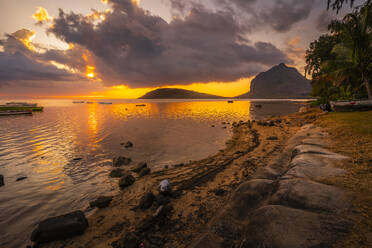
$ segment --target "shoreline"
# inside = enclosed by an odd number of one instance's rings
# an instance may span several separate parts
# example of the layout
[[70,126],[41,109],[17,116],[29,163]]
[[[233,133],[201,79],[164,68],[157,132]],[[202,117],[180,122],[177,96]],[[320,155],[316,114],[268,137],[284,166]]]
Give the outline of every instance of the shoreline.
[[[259,168],[264,166],[274,157],[283,151],[286,142],[302,125],[312,122],[315,117],[305,118],[298,118],[299,113],[280,117],[269,118],[265,121],[245,122],[240,122],[233,126],[233,135],[226,143],[226,147],[213,156],[178,167],[172,167],[137,179],[134,184],[120,191],[113,199],[110,205],[106,208],[95,210],[88,218],[89,226],[83,235],[66,240],[41,245],[41,247],[106,247],[120,247],[119,243],[128,234],[141,232],[145,235],[141,239],[146,243],[145,247],[185,247],[200,233],[208,222],[226,202],[232,193],[239,185],[247,180]],[[149,226],[143,225],[156,211],[158,207],[155,203],[148,210],[141,210],[137,208],[142,197],[149,192],[156,194],[159,182],[167,178],[173,187],[174,196],[169,199],[171,208],[161,223],[153,223]]]

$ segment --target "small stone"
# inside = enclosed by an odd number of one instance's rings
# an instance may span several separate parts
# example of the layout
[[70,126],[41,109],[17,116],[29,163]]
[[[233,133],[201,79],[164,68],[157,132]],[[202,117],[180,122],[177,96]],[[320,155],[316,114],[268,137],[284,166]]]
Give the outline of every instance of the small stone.
[[278,140],[278,137],[276,136],[270,136],[266,139],[269,140]]
[[100,208],[104,208],[108,206],[109,206],[110,202],[111,202],[113,197],[111,196],[102,196],[98,197],[95,201],[90,202],[90,207],[95,208],[95,207]]
[[211,125],[211,127],[215,127],[215,125]]
[[170,167],[167,165],[165,165],[164,168],[167,169]]
[[162,181],[161,181],[159,185],[159,189],[160,193],[168,195],[166,194],[172,194],[172,190],[170,182],[166,179]]
[[118,157],[114,157],[113,160],[113,166],[115,167],[119,167],[123,165],[129,165],[131,162],[131,158],[123,157],[124,156],[120,156]]
[[140,244],[140,240],[139,239],[135,234],[131,232],[132,233],[128,233],[125,237],[111,243],[111,246],[114,248],[138,248]]
[[115,178],[119,178],[123,176],[123,170],[121,169],[115,169],[111,171],[109,175],[110,177]]
[[125,148],[129,148],[133,147],[133,143],[130,141],[129,141],[125,144]]
[[132,169],[130,170],[137,173],[140,173],[142,169],[147,168],[147,163],[145,162],[140,162],[139,164]]
[[223,195],[226,191],[225,190],[220,188],[221,189],[217,189],[213,191],[215,195],[219,196]]
[[4,176],[2,175],[0,175],[0,187],[3,186],[4,186]]
[[225,129],[228,127],[224,126],[221,128]]
[[135,178],[132,175],[128,174],[129,175],[125,175],[120,178],[119,183],[120,188],[124,189],[125,188],[131,185],[135,182]]
[[149,168],[144,168],[140,171],[139,176],[140,177],[142,177],[151,173],[151,169]]
[[143,197],[142,197],[140,201],[139,208],[143,210],[147,209],[151,207],[155,199],[155,195],[151,192],[146,193]]
[[24,177],[20,177],[15,180],[17,181],[21,181],[27,179],[27,177],[25,175]]
[[174,165],[175,168],[182,167],[184,166],[184,163],[182,163]]
[[82,158],[78,157],[79,158],[75,158],[72,160],[77,161],[82,160]]

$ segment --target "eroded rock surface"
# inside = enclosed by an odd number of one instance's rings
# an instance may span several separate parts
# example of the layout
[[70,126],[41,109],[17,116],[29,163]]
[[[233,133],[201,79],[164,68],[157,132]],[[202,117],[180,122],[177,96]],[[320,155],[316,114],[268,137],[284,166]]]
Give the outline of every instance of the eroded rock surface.
[[[347,158],[327,150],[328,144],[326,140],[327,136],[321,129],[311,125],[304,125],[288,142],[286,147],[282,153],[265,167],[259,168],[250,180],[240,185],[235,191],[226,207],[210,221],[206,229],[189,247],[235,247],[262,247],[291,248],[332,247],[333,243],[349,230],[351,224],[342,216],[342,212],[348,208],[350,204],[346,193],[342,189],[321,183],[322,179],[342,175],[346,171],[335,167],[336,162]],[[220,232],[222,224],[224,230]]]

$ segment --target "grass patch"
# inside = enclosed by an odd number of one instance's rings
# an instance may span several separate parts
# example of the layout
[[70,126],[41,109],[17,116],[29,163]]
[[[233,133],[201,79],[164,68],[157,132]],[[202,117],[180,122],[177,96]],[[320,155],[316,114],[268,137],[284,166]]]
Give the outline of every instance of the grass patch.
[[39,111],[43,111],[43,107],[12,107],[4,106],[0,106],[0,111],[26,111],[30,110],[35,112]]
[[348,247],[352,248],[361,247],[372,247],[372,111],[366,112],[354,112],[330,113],[319,118],[315,123],[322,127],[330,134],[331,150],[345,155],[351,158],[350,162],[345,162],[343,167],[347,172],[345,176],[335,179],[332,183],[345,189],[352,194],[353,198],[352,204],[352,208],[348,214],[352,219],[354,223],[351,233],[347,236],[345,240],[341,240],[335,244],[335,247]]

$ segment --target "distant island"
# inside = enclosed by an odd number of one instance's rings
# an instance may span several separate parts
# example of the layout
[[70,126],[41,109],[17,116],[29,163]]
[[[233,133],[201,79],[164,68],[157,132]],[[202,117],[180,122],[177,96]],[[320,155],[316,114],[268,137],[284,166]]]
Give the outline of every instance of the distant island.
[[[252,80],[249,92],[239,96],[234,97],[232,98],[247,99],[289,99],[298,98],[303,99],[310,98],[311,88],[310,81],[300,74],[296,68],[289,67],[283,63],[275,66],[265,72],[260,73]],[[207,94],[188,90],[173,88],[161,88],[154,90],[147,93],[138,99],[227,99],[225,97]]]
[[310,98],[311,88],[310,81],[303,76],[298,72],[296,68],[289,67],[282,63],[273,67],[269,70],[265,72],[260,73],[252,80],[250,89],[251,90],[247,93],[236,97],[238,98],[257,99],[280,99],[303,98]]
[[201,93],[194,91],[180,89],[174,88],[161,88],[149,92],[144,95],[138,99],[223,99],[224,97],[213,95],[202,93]]

